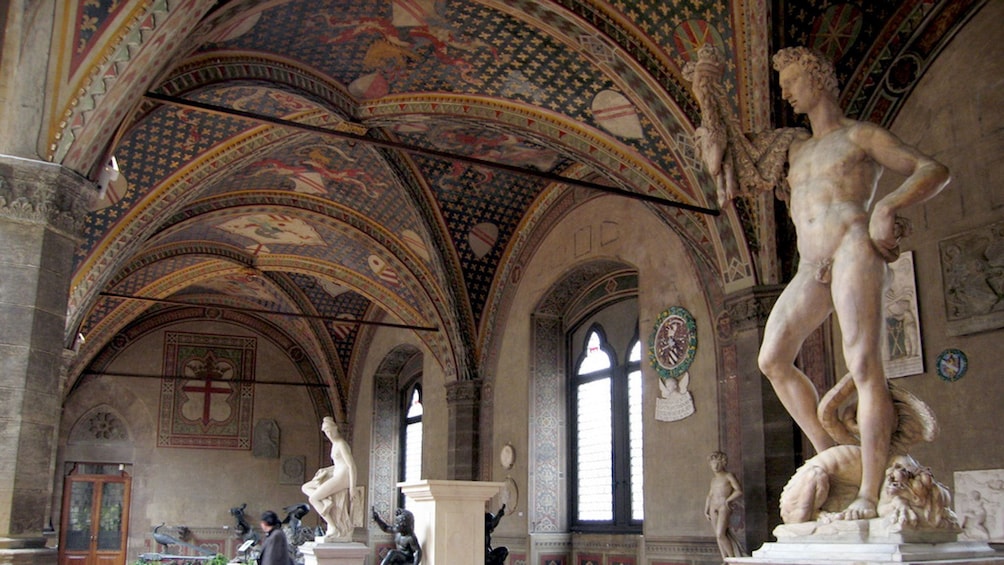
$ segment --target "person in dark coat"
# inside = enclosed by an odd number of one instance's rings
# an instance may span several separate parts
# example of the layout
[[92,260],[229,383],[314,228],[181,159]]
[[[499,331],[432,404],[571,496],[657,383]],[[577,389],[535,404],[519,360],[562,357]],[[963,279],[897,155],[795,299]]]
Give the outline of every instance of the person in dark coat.
[[262,545],[259,560],[259,565],[293,565],[290,557],[288,541],[281,527],[281,521],[274,511],[269,510],[262,513],[261,526],[266,536]]

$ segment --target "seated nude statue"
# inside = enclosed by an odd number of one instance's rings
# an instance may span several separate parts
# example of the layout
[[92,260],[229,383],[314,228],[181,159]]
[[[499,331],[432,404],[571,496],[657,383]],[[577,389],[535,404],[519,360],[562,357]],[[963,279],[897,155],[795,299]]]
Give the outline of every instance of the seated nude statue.
[[[832,64],[821,55],[803,47],[783,49],[772,58],[784,99],[810,120],[811,132],[791,132],[787,154],[790,215],[795,228],[800,261],[797,272],[779,297],[768,317],[758,360],[761,369],[785,407],[819,453],[836,445],[817,417],[818,391],[793,363],[805,339],[834,312],[841,329],[843,354],[858,394],[857,417],[861,450],[861,479],[857,495],[838,516],[843,519],[865,519],[877,516],[877,502],[889,456],[890,438],[895,422],[894,409],[881,360],[882,294],[888,263],[898,258],[901,232],[895,218],[898,211],[936,196],[949,183],[948,169],[877,125],[845,118],[838,104],[836,76]],[[719,193],[730,199],[742,186],[743,167],[759,160],[731,155],[730,151],[751,151],[751,142],[732,135],[707,136],[701,149],[712,154],[702,157],[723,174],[718,176]],[[715,72],[715,65],[698,63],[692,69],[693,84],[705,118]],[[877,181],[885,168],[906,177],[899,187],[876,201]],[[701,123],[705,131],[728,131],[728,124]],[[731,174],[741,178],[733,183]],[[779,177],[774,186],[784,184]]]
[[341,435],[333,418],[325,417],[322,423],[322,431],[332,443],[330,456],[334,465],[318,470],[313,479],[301,486],[301,491],[308,496],[309,503],[326,522],[327,529],[324,537],[326,541],[350,539],[354,526],[352,515],[352,507],[356,486],[356,469],[349,444]]

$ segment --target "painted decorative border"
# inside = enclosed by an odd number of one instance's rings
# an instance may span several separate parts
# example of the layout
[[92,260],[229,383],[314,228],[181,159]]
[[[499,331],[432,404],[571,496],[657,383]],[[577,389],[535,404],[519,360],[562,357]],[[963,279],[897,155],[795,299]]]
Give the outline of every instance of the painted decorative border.
[[[226,366],[226,372],[220,376],[231,381],[211,380],[192,374],[190,378],[162,378],[157,447],[173,447],[242,450],[251,450],[256,346],[256,338],[179,332],[165,332],[163,356],[164,377],[181,377],[193,366],[187,363],[224,363],[210,368]],[[225,408],[222,419],[212,406],[222,406],[215,402],[215,394],[222,395]],[[186,414],[186,403],[193,403],[202,416],[193,418]]]

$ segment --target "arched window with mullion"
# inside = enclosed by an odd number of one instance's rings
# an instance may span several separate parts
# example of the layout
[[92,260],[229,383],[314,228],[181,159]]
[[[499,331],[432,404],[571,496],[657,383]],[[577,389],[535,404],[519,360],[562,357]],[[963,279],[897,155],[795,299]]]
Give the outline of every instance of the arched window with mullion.
[[[400,431],[401,445],[400,443],[399,476],[402,482],[411,482],[420,480],[422,472],[423,412],[421,383],[416,380],[404,389],[402,394],[403,414]],[[399,489],[398,498],[399,508],[404,508],[406,501],[403,494]]]
[[642,446],[640,345],[636,333],[622,359],[628,360],[619,364],[617,355],[600,324],[594,323],[586,333],[582,351],[571,367],[570,406],[572,495],[571,500],[571,523],[574,530],[640,532],[643,518],[643,455]]

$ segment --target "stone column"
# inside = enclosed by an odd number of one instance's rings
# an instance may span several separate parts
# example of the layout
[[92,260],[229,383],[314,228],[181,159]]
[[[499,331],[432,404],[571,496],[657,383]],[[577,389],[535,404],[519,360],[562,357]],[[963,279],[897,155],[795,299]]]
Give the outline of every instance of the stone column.
[[447,384],[446,396],[449,413],[448,475],[451,480],[477,480],[479,472],[479,423],[481,379],[473,380],[455,381]]
[[25,550],[43,547],[42,531],[50,517],[54,470],[54,451],[60,420],[63,388],[65,321],[75,248],[94,189],[94,184],[59,165],[0,155],[0,267],[0,358],[0,563],[54,561],[55,556],[26,556]]
[[750,288],[738,291],[726,297],[726,305],[732,326],[736,379],[735,392],[738,399],[738,414],[728,415],[739,420],[733,428],[739,430],[739,449],[741,453],[741,468],[730,461],[730,467],[738,476],[743,488],[743,507],[747,550],[753,551],[768,540],[771,529],[780,522],[778,505],[780,490],[794,472],[794,424],[758,367],[757,359],[767,316],[784,285],[773,285]]

